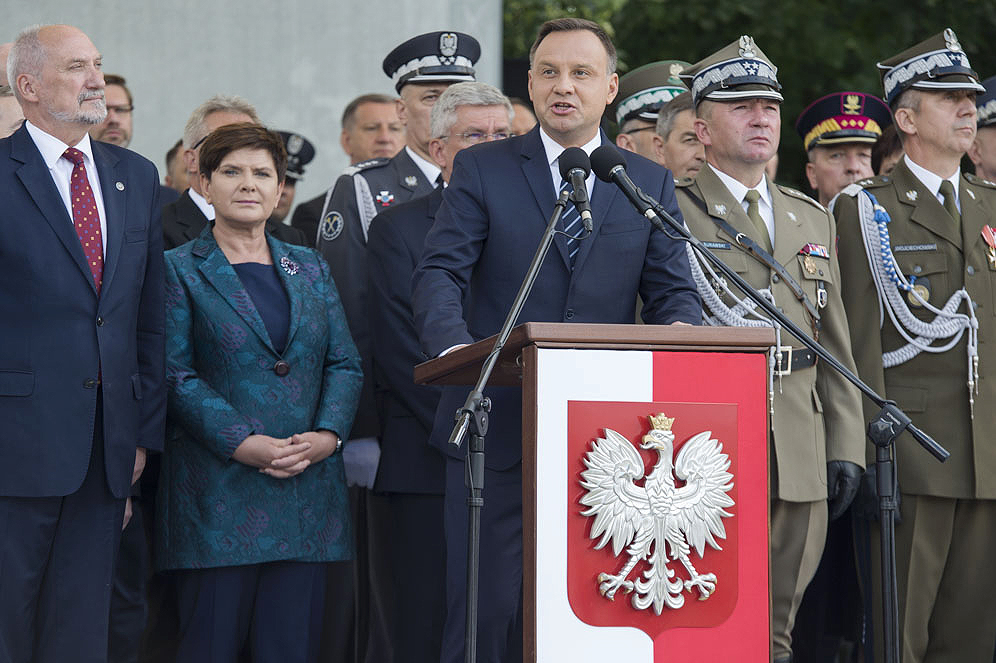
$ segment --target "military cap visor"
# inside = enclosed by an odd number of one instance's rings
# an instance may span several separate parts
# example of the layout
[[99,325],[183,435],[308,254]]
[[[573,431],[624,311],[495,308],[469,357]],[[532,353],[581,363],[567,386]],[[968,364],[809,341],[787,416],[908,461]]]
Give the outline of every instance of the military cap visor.
[[697,107],[702,100],[723,101],[760,98],[784,101],[776,75],[777,69],[754,43],[752,38],[746,35],[712,55],[684,70],[679,77],[689,85],[693,98],[693,104]]
[[278,131],[287,152],[288,160],[285,178],[296,181],[304,176],[304,167],[314,159],[316,152],[314,146],[309,140],[298,134],[284,131]]
[[392,50],[383,61],[383,70],[394,82],[396,91],[400,92],[403,86],[409,83],[431,83],[440,82],[451,83],[477,80],[474,65],[480,56],[480,45],[474,37],[461,32],[433,32],[413,37]]
[[655,123],[660,108],[676,96],[688,90],[678,76],[689,64],[675,59],[650,63],[631,71],[620,79],[618,95],[610,110],[619,126],[632,119],[641,119]]
[[996,125],[996,76],[989,78],[982,82],[985,92],[977,97],[976,102],[978,115],[977,116],[977,123],[978,127],[986,127]]
[[887,105],[877,97],[857,92],[840,92],[824,96],[810,104],[800,115],[795,125],[807,151],[814,147],[846,143],[875,143],[881,135],[883,128],[891,123],[891,113]]
[[979,82],[978,75],[972,69],[967,56],[962,49],[953,30],[948,29],[877,65],[881,72],[886,102],[891,105],[904,90],[913,89],[931,91],[959,89],[985,93],[985,89]]

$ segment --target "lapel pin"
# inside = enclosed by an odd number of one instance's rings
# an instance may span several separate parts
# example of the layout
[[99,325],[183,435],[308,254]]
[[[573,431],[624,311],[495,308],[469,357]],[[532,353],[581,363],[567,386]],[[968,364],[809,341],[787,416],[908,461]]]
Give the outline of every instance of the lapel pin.
[[906,194],[907,198],[911,201],[915,202],[917,198],[917,191],[913,190],[910,190],[906,192]]
[[416,176],[412,175],[408,175],[405,179],[406,185],[413,188],[417,186],[418,181]]
[[292,276],[297,274],[299,270],[298,264],[290,259],[286,256],[282,256],[279,262],[280,265],[287,274]]
[[119,191],[123,191],[125,188],[124,182],[119,181],[117,182],[116,182],[115,186]]

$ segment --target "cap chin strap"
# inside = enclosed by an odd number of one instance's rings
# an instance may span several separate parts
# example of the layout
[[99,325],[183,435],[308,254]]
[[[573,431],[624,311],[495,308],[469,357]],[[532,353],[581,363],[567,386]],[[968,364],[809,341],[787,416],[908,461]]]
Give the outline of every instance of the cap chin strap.
[[[851,184],[830,202],[831,212],[840,194],[856,197],[859,221],[866,253],[879,301],[881,329],[887,312],[895,328],[908,343],[903,347],[883,353],[883,368],[890,368],[909,361],[922,352],[943,353],[955,347],[967,331],[968,390],[971,413],[974,420],[974,397],[978,392],[978,323],[970,295],[964,287],[953,293],[941,309],[936,308],[920,296],[902,273],[893,255],[888,225],[891,221],[887,212],[872,194],[857,184]],[[914,315],[902,293],[907,293],[936,317],[930,322],[923,321]],[[968,314],[955,312],[965,303]],[[941,345],[933,345],[936,341],[945,341]]]

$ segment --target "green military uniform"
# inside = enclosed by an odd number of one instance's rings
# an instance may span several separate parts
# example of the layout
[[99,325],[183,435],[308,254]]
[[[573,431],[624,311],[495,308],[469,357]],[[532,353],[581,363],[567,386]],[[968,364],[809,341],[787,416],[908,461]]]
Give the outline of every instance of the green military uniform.
[[[827,461],[845,461],[863,466],[864,435],[858,390],[833,369],[815,361],[815,357],[784,331],[780,332],[782,346],[794,346],[792,374],[774,378],[769,457],[771,510],[772,640],[775,661],[791,661],[791,632],[797,608],[821,558],[827,527]],[[835,251],[835,224],[826,210],[814,200],[794,190],[773,184],[765,176],[756,188],[768,188],[775,227],[772,255],[803,291],[820,316],[818,340],[846,366],[853,367],[846,320],[839,287],[840,277]],[[710,162],[693,180],[679,181],[677,198],[688,229],[723,261],[757,289],[769,289],[776,305],[800,328],[813,335],[813,320],[804,303],[798,300],[784,278],[738,245],[737,234],[743,234],[764,244],[754,223],[748,218],[743,201],[736,199]],[[702,98],[719,101],[756,97],[780,99],[773,76],[774,68],[746,36],[685,73],[697,76],[719,65],[729,72],[771,71],[771,77],[738,78],[743,94],[735,98],[736,86],[723,83],[721,76],[712,75],[703,86],[695,77],[691,86],[697,107]],[[708,271],[697,282],[705,304],[713,297],[709,290],[719,293],[727,307],[735,303]],[[744,64],[736,61],[736,53],[751,53]],[[714,83],[722,96],[710,96],[709,82]],[[743,298],[742,293],[730,285],[735,297]],[[719,305],[704,313],[716,316]],[[716,220],[729,224],[726,231]],[[783,371],[788,360],[786,356],[780,366]],[[710,161],[710,149],[707,145],[706,160]]]
[[[916,424],[952,453],[942,465],[906,435],[897,440],[896,453],[902,517],[896,528],[900,639],[903,663],[925,661],[992,662],[996,623],[996,567],[989,558],[996,546],[996,385],[991,378],[996,359],[988,345],[996,341],[996,252],[991,253],[981,231],[988,224],[996,224],[996,186],[963,174],[958,181],[959,223],[907,164],[905,157],[890,175],[864,180],[846,189],[833,204],[840,234],[839,249],[844,295],[859,374],[872,388],[898,404]],[[903,363],[884,369],[883,355],[907,345],[890,314],[881,309],[858,219],[863,190],[871,193],[892,219],[887,225],[897,269],[925,301],[939,309],[962,287],[970,298],[978,327],[978,393],[969,394],[971,333],[966,331],[955,345],[943,353],[921,353]],[[952,32],[947,31],[899,56],[890,71],[916,62],[916,54],[944,52],[957,66],[963,55]],[[977,90],[977,81],[965,58],[963,68],[934,71],[925,90],[962,89]],[[936,316],[910,292],[900,291],[913,317],[931,322]],[[918,86],[913,78],[890,88],[887,72],[886,90],[891,102],[905,89]],[[866,417],[877,415],[877,407],[865,402]],[[963,301],[956,311],[969,316],[969,304]],[[874,617],[878,627],[882,610],[877,605]]]

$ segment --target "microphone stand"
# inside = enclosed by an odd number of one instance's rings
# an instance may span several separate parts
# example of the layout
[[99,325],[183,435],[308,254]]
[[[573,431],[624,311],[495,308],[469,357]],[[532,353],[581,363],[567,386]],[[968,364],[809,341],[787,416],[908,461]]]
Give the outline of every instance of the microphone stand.
[[480,524],[482,508],[484,504],[483,492],[484,476],[484,440],[488,427],[488,414],[491,408],[491,400],[483,396],[483,392],[501,352],[536,280],[543,261],[557,231],[556,226],[570,198],[570,193],[565,190],[560,194],[541,240],[523,281],[491,351],[484,363],[477,381],[462,407],[456,413],[456,422],[448,442],[459,447],[469,431],[470,437],[466,461],[466,480],[468,488],[468,529],[465,656],[465,663],[474,663],[476,659],[478,620]]
[[[636,193],[645,205],[639,205],[636,200],[630,200],[657,229],[674,239],[687,241],[696,252],[707,260],[772,318],[820,358],[854,385],[881,410],[868,426],[867,435],[876,448],[877,490],[879,501],[880,521],[885,661],[889,663],[899,663],[898,618],[898,605],[895,550],[895,516],[898,509],[897,494],[897,481],[894,468],[895,440],[904,430],[908,431],[920,445],[942,463],[950,457],[950,453],[912,423],[910,418],[892,401],[884,399],[841,363],[828,351],[804,332],[733,270],[726,265],[682,224],[678,223],[657,201],[636,188]],[[667,230],[676,232],[677,237]]]

